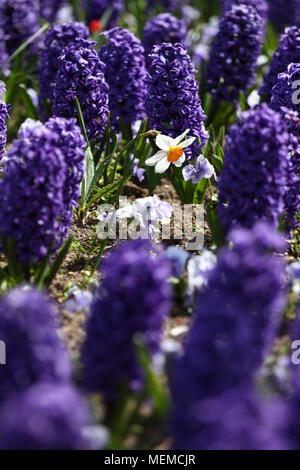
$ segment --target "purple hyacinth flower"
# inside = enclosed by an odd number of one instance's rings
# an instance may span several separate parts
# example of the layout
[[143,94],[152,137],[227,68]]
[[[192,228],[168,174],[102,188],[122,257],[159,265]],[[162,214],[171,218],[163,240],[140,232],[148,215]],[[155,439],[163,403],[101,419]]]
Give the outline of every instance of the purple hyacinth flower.
[[[244,423],[253,421],[250,429],[247,425],[242,429],[254,439],[257,430],[255,414],[255,407],[248,408],[248,399],[241,390],[251,393],[251,382],[262,363],[266,352],[272,344],[276,336],[285,304],[285,273],[284,264],[280,257],[271,254],[275,250],[278,254],[286,248],[283,239],[270,225],[258,222],[252,230],[236,229],[228,236],[233,246],[224,248],[220,253],[217,265],[210,275],[207,286],[198,298],[193,326],[185,342],[183,356],[175,360],[171,369],[171,389],[173,400],[173,414],[172,427],[175,439],[175,448],[185,449],[190,447],[194,449],[213,448],[252,448],[252,444],[248,443],[240,433]],[[229,429],[238,431],[230,436]],[[226,423],[227,433],[224,429],[222,423]],[[243,411],[245,404],[247,408]]]
[[236,102],[239,97],[239,93],[247,91],[254,81],[258,58],[263,44],[263,21],[256,9],[249,5],[244,4],[238,5],[234,3],[231,9],[225,12],[221,17],[219,23],[219,30],[214,41],[205,73],[206,77],[206,82],[208,90],[216,100],[225,100],[231,102]]
[[52,25],[50,29],[45,34],[43,38],[43,44],[39,59],[39,100],[41,111],[43,108],[43,101],[48,99],[52,102],[53,96],[53,84],[59,64],[59,58],[64,48],[71,44],[75,39],[79,38],[88,39],[89,33],[87,28],[83,23],[71,22],[57,25]]
[[0,339],[5,342],[7,362],[1,369],[0,396],[1,402],[11,394],[21,391],[42,380],[52,381],[57,383],[70,381],[71,368],[68,356],[60,341],[56,330],[55,313],[54,306],[46,296],[31,288],[18,288],[12,290],[1,299],[0,306]]
[[238,123],[232,126],[227,141],[223,168],[219,178],[219,214],[223,228],[226,233],[235,225],[240,225],[251,228],[257,220],[264,219],[277,226],[285,210],[284,198],[286,193],[287,179],[287,162],[289,138],[286,124],[281,115],[264,104],[257,108],[243,113]]
[[277,49],[275,53],[273,54],[268,72],[264,77],[264,81],[260,91],[261,94],[265,95],[267,99],[271,99],[272,90],[273,86],[277,83],[279,74],[286,72],[288,66],[292,63],[298,63],[300,55],[300,29],[297,25],[290,28],[287,28],[280,38],[280,41]]
[[299,112],[300,110],[299,90],[300,80],[300,63],[292,63],[288,65],[287,69],[278,75],[277,81],[273,87],[271,91],[271,96],[270,107],[275,110],[281,112],[282,107]]
[[115,28],[102,34],[102,37],[106,39],[106,44],[99,49],[99,55],[100,59],[105,65],[105,78],[109,88],[109,104],[111,123],[116,132],[120,130],[120,119],[127,125],[131,125],[145,117],[146,72],[144,54],[144,49],[139,39],[125,29],[119,28]]
[[4,403],[0,411],[0,450],[90,450],[89,440],[85,437],[85,428],[90,426],[91,418],[84,400],[70,384],[49,383],[41,382],[31,387],[22,394],[11,397]]
[[3,30],[5,38],[7,52],[10,55],[25,41],[31,37],[39,28],[39,0],[1,0],[0,5],[0,28]]
[[146,102],[146,113],[149,119],[150,128],[155,129],[168,136],[174,138],[182,134],[189,128],[189,134],[197,138],[197,139],[191,147],[185,150],[186,158],[188,159],[196,157],[207,140],[208,136],[204,126],[204,121],[206,117],[202,108],[201,101],[198,94],[199,86],[195,76],[196,72],[189,56],[184,47],[180,44],[163,43],[162,45],[154,46],[152,52],[149,56],[151,62],[148,69]]
[[53,253],[62,245],[64,229],[62,218],[64,211],[68,209],[64,200],[64,191],[67,174],[67,167],[64,155],[58,144],[59,138],[57,134],[40,123],[37,123],[29,129],[22,129],[19,136],[12,144],[9,151],[3,177],[0,183],[1,188],[0,207],[0,233],[4,239],[12,237],[20,260],[27,265],[38,262],[49,253]]
[[65,2],[65,0],[39,0],[40,2],[40,16],[47,21],[51,22],[51,23],[55,21],[58,12]]
[[269,12],[269,20],[276,26],[279,31],[281,31],[287,26],[291,26],[298,23],[299,18],[300,0],[290,0],[287,2],[284,0],[268,0]]
[[242,4],[249,5],[256,9],[259,14],[263,19],[267,19],[269,8],[268,1],[270,0],[224,0],[223,5],[223,11],[227,11],[230,10],[233,5],[240,5]]
[[187,45],[187,30],[186,25],[184,21],[179,19],[168,13],[162,13],[149,20],[146,24],[144,30],[143,39],[143,43],[145,50],[146,60],[149,64],[149,60],[148,56],[151,52],[154,45],[158,45],[164,43],[181,43],[185,48]]
[[140,387],[142,380],[140,367],[137,361],[134,341],[134,337],[138,334],[143,335],[149,351],[152,355],[158,352],[162,331],[162,325],[170,308],[171,294],[171,287],[168,281],[170,274],[169,264],[164,255],[152,255],[148,252],[153,248],[149,240],[137,240],[120,244],[104,261],[102,267],[103,279],[93,304],[87,326],[87,336],[82,350],[83,376],[84,385],[89,391],[102,392],[106,401],[118,399],[118,390],[122,383],[127,382],[133,391]]
[[197,158],[195,166],[191,165],[187,165],[187,166],[183,168],[182,172],[184,180],[187,181],[192,180],[193,184],[197,184],[204,178],[209,179],[216,174],[213,165],[211,165],[209,161],[202,155]]
[[54,115],[68,118],[77,117],[77,112],[75,101],[76,96],[80,104],[89,140],[102,138],[107,123],[108,109],[108,86],[104,77],[105,66],[100,60],[94,47],[96,43],[81,38],[77,38],[62,51],[62,54],[59,58],[59,66],[53,84],[53,111]]

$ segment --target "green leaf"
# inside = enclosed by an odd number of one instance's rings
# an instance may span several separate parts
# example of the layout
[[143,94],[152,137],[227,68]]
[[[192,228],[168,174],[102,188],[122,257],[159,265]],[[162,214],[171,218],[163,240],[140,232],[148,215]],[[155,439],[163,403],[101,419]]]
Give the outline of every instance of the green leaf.
[[151,361],[151,357],[145,343],[144,339],[141,335],[137,335],[134,340],[136,347],[137,357],[145,376],[146,387],[150,397],[152,398],[155,411],[159,416],[164,417],[168,413],[169,407],[169,402],[168,397],[165,391],[161,382],[158,377],[155,373],[152,367]]
[[69,251],[72,244],[73,238],[70,236],[65,242],[64,244],[58,252],[52,264],[49,268],[47,272],[44,277],[43,284],[44,286],[49,287],[51,283],[54,279],[60,268],[65,258]]
[[18,91],[21,98],[26,108],[27,114],[27,116],[34,120],[38,119],[37,111],[34,105],[30,96],[27,91],[27,90],[23,84],[22,84],[18,86]]
[[83,115],[80,103],[76,95],[74,98],[74,99],[77,112],[78,120],[82,131],[86,141],[87,145],[90,146],[85,124]]
[[218,248],[220,248],[226,244],[226,239],[219,219],[216,211],[216,207],[215,207],[210,204],[206,206],[206,211],[207,221],[209,226],[215,243]]

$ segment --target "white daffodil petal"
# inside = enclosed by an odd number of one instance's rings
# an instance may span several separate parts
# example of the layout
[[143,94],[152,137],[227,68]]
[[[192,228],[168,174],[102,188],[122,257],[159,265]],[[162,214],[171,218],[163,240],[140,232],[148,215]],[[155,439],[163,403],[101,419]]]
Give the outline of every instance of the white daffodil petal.
[[179,144],[180,148],[185,148],[191,145],[196,139],[196,137],[192,137],[192,138],[187,139],[183,142],[182,142]]
[[160,151],[156,153],[156,154],[149,158],[145,161],[145,164],[149,166],[153,166],[162,158],[166,157],[167,153],[165,152],[167,151],[161,150]]
[[156,146],[162,150],[168,151],[173,144],[173,139],[169,137],[162,134],[159,134],[156,138]]
[[174,163],[176,167],[181,167],[182,165],[185,161],[185,154],[184,154],[175,162]]
[[161,174],[165,172],[169,167],[170,166],[170,162],[168,161],[167,157],[162,159],[156,164],[155,168],[155,172],[159,174]]
[[172,140],[174,140],[174,144],[177,145],[181,142],[188,133],[190,130],[191,129],[187,129],[186,131],[176,138]]

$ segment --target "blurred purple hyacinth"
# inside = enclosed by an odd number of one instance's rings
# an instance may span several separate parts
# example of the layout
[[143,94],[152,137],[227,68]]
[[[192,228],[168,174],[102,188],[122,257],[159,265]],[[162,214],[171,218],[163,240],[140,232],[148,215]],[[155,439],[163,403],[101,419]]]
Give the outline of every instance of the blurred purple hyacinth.
[[[251,231],[244,229],[237,229],[229,235],[233,248],[225,248],[220,252],[217,266],[210,275],[207,286],[198,298],[194,322],[185,344],[183,356],[175,361],[172,367],[171,388],[173,399],[173,432],[175,439],[175,448],[186,449],[221,448],[250,448],[254,445],[263,445],[260,441],[252,443],[256,433],[255,408],[247,410],[248,397],[243,397],[241,387],[250,394],[253,376],[261,365],[266,351],[273,343],[285,303],[285,269],[281,258],[271,255],[272,249],[281,252],[285,246],[282,238],[270,226],[259,222]],[[243,428],[246,433],[247,439],[238,431]],[[249,419],[254,424],[249,427],[245,424]],[[222,399],[228,394],[229,401]],[[230,429],[237,431],[231,435]]]
[[143,39],[143,43],[145,50],[145,54],[147,63],[151,62],[150,61],[149,57],[148,57],[152,50],[154,45],[159,45],[163,43],[181,43],[185,47],[187,47],[187,29],[186,25],[184,21],[179,19],[168,13],[162,13],[149,20],[146,24],[144,30]]
[[290,0],[287,2],[284,0],[268,0],[269,8],[269,20],[281,31],[287,26],[291,26],[297,23],[299,19],[300,4],[300,0]]
[[64,156],[57,143],[59,138],[56,133],[45,127],[40,123],[35,123],[35,127],[21,130],[20,135],[12,144],[8,153],[8,157],[2,180],[0,184],[1,188],[0,207],[0,232],[5,241],[12,237],[19,259],[26,265],[40,261],[49,251],[53,253],[60,247],[63,241],[62,234],[64,230],[61,218],[66,208],[64,200],[64,189],[68,170]]
[[120,130],[120,119],[127,125],[132,125],[137,121],[145,117],[145,102],[146,86],[145,82],[146,78],[146,72],[143,46],[138,38],[125,29],[119,28],[115,28],[100,35],[107,40],[106,44],[99,49],[99,55],[100,59],[105,65],[105,78],[109,88],[109,106],[111,123],[114,129]]
[[118,21],[120,15],[124,9],[124,0],[84,0],[86,8],[86,17],[88,24],[94,20],[101,20],[104,14],[110,12],[106,26],[107,29],[114,27]]
[[271,61],[270,66],[268,71],[264,77],[264,81],[260,91],[261,94],[265,95],[268,100],[271,99],[272,89],[278,80],[278,74],[286,72],[287,68],[291,63],[295,63],[299,62],[300,52],[300,29],[296,26],[290,27],[292,28],[287,28],[280,38],[280,42],[276,51],[273,55]]
[[146,112],[149,119],[149,124],[150,128],[158,130],[164,134],[174,138],[182,134],[186,129],[190,129],[190,135],[195,136],[198,140],[189,148],[185,149],[186,158],[189,159],[197,156],[201,148],[206,142],[208,136],[204,126],[205,115],[201,103],[198,92],[199,86],[195,76],[196,72],[189,56],[184,47],[180,44],[162,43],[164,44],[154,47],[149,57],[151,61],[148,70],[146,104]]
[[1,402],[13,394],[26,389],[31,385],[43,380],[57,383],[70,381],[71,368],[68,356],[60,341],[56,329],[54,307],[47,297],[32,288],[17,288],[12,290],[1,299],[0,306],[0,339],[6,343],[7,364],[1,369],[0,398]]
[[263,38],[263,22],[261,17],[252,6],[243,4],[237,5],[234,3],[231,9],[225,12],[221,17],[219,23],[219,30],[214,41],[205,73],[206,77],[207,88],[214,98],[218,100],[225,100],[231,102],[237,101],[239,97],[239,93],[247,91],[254,81],[257,65],[257,61],[262,48]]
[[45,34],[43,40],[43,47],[39,59],[39,100],[41,111],[43,108],[43,101],[49,99],[51,102],[53,98],[53,84],[59,64],[59,58],[64,48],[71,44],[75,39],[79,38],[88,39],[89,33],[87,28],[84,24],[72,22],[56,25],[52,25],[50,29]]
[[171,288],[168,281],[170,275],[169,264],[166,258],[160,254],[155,256],[148,253],[152,249],[151,242],[144,240],[137,240],[120,244],[104,261],[102,266],[103,280],[91,309],[91,313],[87,326],[87,337],[82,351],[83,373],[84,386],[91,391],[102,392],[106,401],[116,400],[118,396],[118,387],[127,381],[133,390],[139,389],[141,382],[141,372],[137,360],[133,339],[138,334],[143,335],[148,348],[151,354],[155,354],[158,350],[162,332],[162,324],[170,308],[171,296]]
[[182,172],[184,180],[187,181],[192,180],[193,184],[197,184],[204,178],[209,179],[216,174],[213,165],[211,165],[209,161],[201,154],[196,161],[196,166],[188,165],[183,168]]
[[238,123],[232,126],[227,141],[223,168],[219,180],[219,214],[223,228],[226,233],[235,225],[240,225],[251,228],[258,219],[265,219],[276,226],[284,212],[284,199],[286,191],[288,162],[287,164],[289,137],[286,124],[280,114],[269,108],[265,103],[261,107],[243,113]]
[[240,5],[242,4],[249,5],[256,9],[259,14],[263,19],[267,19],[269,6],[268,5],[268,0],[224,0],[223,5],[223,11],[227,11],[230,10],[233,5]]
[[73,208],[78,206],[78,201],[80,197],[80,185],[82,181],[84,172],[85,149],[86,143],[80,128],[76,123],[76,119],[68,119],[57,117],[55,117],[46,122],[45,127],[57,135],[57,144],[63,154],[67,168],[67,173],[63,188],[64,210],[61,219],[61,227],[62,239],[65,240],[72,222]]
[[51,22],[51,23],[55,21],[58,12],[60,8],[64,5],[65,1],[66,0],[39,0],[40,4],[40,16],[45,20]]
[[39,0],[1,0],[0,5],[0,26],[4,32],[7,52],[10,55],[26,40],[34,34],[39,28]]
[[108,86],[104,77],[105,66],[100,60],[94,47],[96,43],[81,38],[77,38],[63,50],[62,54],[59,58],[59,63],[53,86],[53,111],[54,115],[70,118],[78,116],[74,99],[77,97],[81,107],[89,140],[102,138],[107,123],[108,107]]
[[0,410],[0,450],[90,450],[89,440],[84,437],[84,428],[90,425],[91,419],[86,405],[82,398],[71,385],[54,383],[41,382],[31,387],[22,394],[10,398],[5,402]]

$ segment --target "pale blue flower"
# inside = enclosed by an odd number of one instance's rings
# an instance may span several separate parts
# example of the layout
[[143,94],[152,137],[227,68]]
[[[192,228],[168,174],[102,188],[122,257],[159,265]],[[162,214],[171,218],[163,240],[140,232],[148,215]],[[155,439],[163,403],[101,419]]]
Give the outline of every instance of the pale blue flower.
[[197,159],[196,166],[190,165],[185,166],[182,171],[183,177],[185,181],[192,180],[193,184],[197,184],[204,178],[209,179],[213,176],[215,176],[215,172],[214,168],[204,156],[200,155]]

